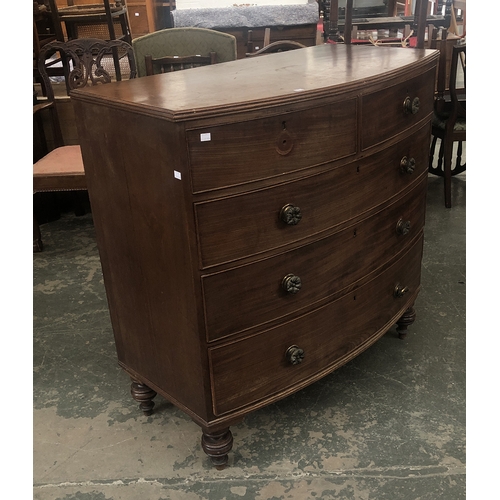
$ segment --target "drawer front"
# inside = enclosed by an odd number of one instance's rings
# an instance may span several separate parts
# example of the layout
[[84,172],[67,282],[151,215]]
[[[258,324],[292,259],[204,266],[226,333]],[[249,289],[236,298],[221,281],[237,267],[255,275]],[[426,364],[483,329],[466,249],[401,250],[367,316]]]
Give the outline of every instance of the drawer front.
[[[427,171],[430,123],[412,136],[388,149],[359,161],[312,176],[273,187],[240,195],[195,204],[200,250],[200,264],[202,268],[234,260],[284,246],[319,233],[367,211],[389,199],[410,184]],[[414,169],[412,173],[402,173],[401,164],[402,158],[414,159]],[[296,225],[285,223],[281,216],[291,215],[289,222],[296,222],[292,215],[300,208],[301,219]]]
[[[407,128],[416,124],[423,119],[427,119],[433,111],[434,80],[435,70],[433,69],[422,75],[386,89],[362,96],[361,114],[362,118],[361,135],[361,146],[362,150],[379,143],[403,131]],[[416,105],[418,100],[418,112]]]
[[[401,285],[408,288],[408,296],[412,299],[419,286],[423,236],[415,245],[400,259],[375,279],[335,301],[295,320],[249,338],[209,350],[214,414],[219,415],[273,397],[279,397],[279,393],[292,389],[296,385],[306,385],[346,362],[367,347],[398,319],[400,314],[411,305],[404,297],[396,297],[394,293],[396,286]],[[286,358],[288,348],[295,345],[304,351],[304,358],[300,364],[293,364]]]
[[202,128],[187,131],[188,148],[193,192],[202,192],[280,175],[351,155],[356,152],[356,98],[338,103],[334,103],[300,112],[293,112],[256,120]]
[[317,302],[324,300],[372,272],[393,258],[420,233],[424,225],[427,179],[425,176],[416,188],[386,209],[373,216],[328,237],[280,255],[226,271],[202,277],[207,338],[211,341],[293,314]]

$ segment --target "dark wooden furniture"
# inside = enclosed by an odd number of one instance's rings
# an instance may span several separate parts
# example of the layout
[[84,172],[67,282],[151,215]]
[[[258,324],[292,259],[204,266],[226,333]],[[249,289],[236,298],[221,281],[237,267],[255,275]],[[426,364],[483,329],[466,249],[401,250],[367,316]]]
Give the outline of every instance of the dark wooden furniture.
[[[451,209],[451,177],[465,171],[467,165],[462,162],[462,143],[466,141],[466,89],[465,80],[466,72],[465,65],[466,43],[461,43],[452,47],[451,67],[446,89],[441,84],[442,80],[438,80],[438,87],[435,104],[435,110],[432,122],[432,140],[429,158],[429,171],[433,174],[444,177],[444,188],[445,206]],[[440,73],[444,73],[443,67],[446,63],[446,54],[441,51],[440,64]],[[453,144],[458,141],[457,153],[454,168],[452,168]],[[438,152],[437,166],[434,167],[435,152],[437,139],[440,139],[440,146]],[[463,68],[463,85],[457,84],[458,80],[459,68]]]
[[[51,9],[51,5],[54,5],[54,0],[36,0],[33,4],[33,71],[34,81],[40,83],[41,79],[38,73],[38,59],[43,46],[55,40],[64,41],[64,36],[61,25],[57,17]],[[64,68],[59,64],[61,59],[53,59],[46,67],[47,73],[51,76],[62,76],[64,73]]]
[[217,56],[216,52],[211,52],[208,56],[195,55],[189,56],[169,56],[154,58],[150,55],[145,55],[145,60],[146,76],[150,76],[154,74],[163,73],[193,68],[208,65],[215,64]]
[[131,44],[131,36],[127,13],[127,9],[124,1],[120,0],[110,1],[112,0],[95,0],[94,3],[75,4],[73,0],[67,0],[67,6],[57,6],[56,0],[50,0],[52,8],[57,15],[60,22],[64,24],[68,39],[85,38],[100,38],[106,40],[122,39]]
[[353,0],[346,0],[346,9],[340,9],[338,0],[325,1],[324,34],[325,39],[335,42],[342,41],[346,43],[351,43],[351,31],[353,26],[359,29],[371,31],[381,29],[386,29],[395,32],[399,29],[407,31],[413,30],[415,46],[419,48],[424,48],[425,38],[425,32],[427,24],[432,23],[436,26],[450,26],[452,0],[443,0],[436,5],[439,10],[446,3],[445,15],[438,13],[428,16],[428,0],[415,0],[415,15],[392,15],[395,11],[394,1],[388,5],[386,16],[378,15],[374,16],[368,15],[360,17],[360,10],[353,8]]
[[157,392],[186,412],[202,429],[202,447],[218,468],[225,465],[233,442],[230,428],[248,413],[287,396],[322,378],[366,349],[397,323],[401,338],[415,318],[413,305],[419,291],[427,181],[427,162],[437,51],[326,44],[140,79],[115,85],[77,90],[72,94],[79,121],[79,134],[119,362],[132,379],[132,394],[146,414],[151,413]]
[[[68,93],[72,90],[90,85],[104,84],[112,81],[110,70],[106,70],[104,61],[112,59],[113,49],[118,50],[122,59],[126,57],[129,67],[129,78],[134,78],[136,74],[134,54],[131,46],[126,42],[119,40],[106,41],[98,39],[79,39],[66,42],[54,41],[44,46],[39,56],[38,69],[46,94],[45,99],[37,99],[33,108],[34,120],[42,112],[50,113],[50,123],[52,127],[52,133],[56,147],[41,158],[33,166],[33,192],[76,191],[86,190],[87,186],[81,153],[79,145],[63,145],[63,141],[54,92],[47,70],[46,66],[51,56],[57,53],[66,62],[65,67],[72,67],[71,71],[66,78],[66,89]],[[34,227],[33,248],[34,252],[43,251],[43,243],[37,222],[34,217]]]
[[[111,0],[96,0],[92,5],[87,2],[80,4],[75,4],[75,0],[66,0],[67,5],[58,7],[55,0],[49,0],[51,3],[51,8],[58,20],[58,23],[64,25],[67,37],[67,39],[90,38],[97,38],[105,40],[123,40],[130,44],[132,40],[129,24],[126,5],[123,0],[116,0],[112,3]],[[121,69],[117,52],[114,51],[113,58],[116,72],[119,77]]]
[[298,42],[306,46],[316,46],[317,28],[319,17],[318,6],[306,3],[302,5],[280,5],[258,6],[246,4],[223,8],[177,9],[171,11],[172,17],[172,27],[197,27],[206,28],[226,33],[235,37],[237,42],[237,59],[245,58],[247,54],[264,47],[265,33],[269,32],[269,43],[284,40],[290,40]]
[[170,13],[171,9],[175,8],[175,1],[155,0],[127,0],[126,2],[131,33],[133,38],[139,37],[159,30],[172,27]]

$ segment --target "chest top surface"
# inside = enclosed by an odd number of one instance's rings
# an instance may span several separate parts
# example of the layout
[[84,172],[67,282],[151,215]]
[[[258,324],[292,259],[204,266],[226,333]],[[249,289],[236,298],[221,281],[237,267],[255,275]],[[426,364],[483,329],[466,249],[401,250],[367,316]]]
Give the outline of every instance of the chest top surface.
[[133,108],[146,114],[160,115],[169,120],[176,121],[194,119],[209,115],[245,111],[249,105],[267,107],[320,97],[362,88],[366,84],[377,84],[406,70],[418,72],[438,58],[438,52],[433,50],[325,44],[307,48],[180,71],[80,89],[71,93],[74,99],[99,103],[106,102],[109,106]]

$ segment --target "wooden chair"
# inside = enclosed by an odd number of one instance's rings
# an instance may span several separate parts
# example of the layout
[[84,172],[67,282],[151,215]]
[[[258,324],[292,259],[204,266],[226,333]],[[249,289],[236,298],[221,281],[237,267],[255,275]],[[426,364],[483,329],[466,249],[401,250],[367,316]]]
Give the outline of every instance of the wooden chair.
[[195,54],[208,57],[212,51],[216,53],[216,62],[219,63],[236,60],[237,56],[237,47],[236,38],[232,35],[209,29],[190,27],[188,28],[170,28],[161,30],[136,38],[132,41],[139,77],[146,76],[145,57],[149,54],[153,59],[170,56],[186,57]]
[[[86,190],[84,167],[79,145],[63,145],[63,137],[59,120],[54,92],[47,70],[47,63],[53,54],[59,54],[67,63],[67,67],[72,69],[66,76],[66,92],[89,85],[106,84],[114,80],[109,67],[113,67],[112,59],[113,51],[118,51],[123,76],[126,64],[121,61],[126,60],[129,71],[128,77],[133,79],[136,75],[136,67],[134,55],[131,45],[121,40],[77,39],[66,42],[54,41],[44,46],[39,57],[38,68],[46,93],[45,98],[36,100],[33,108],[34,120],[38,118],[39,113],[46,112],[50,113],[50,121],[55,147],[33,165],[33,192],[45,192]],[[38,224],[34,216],[34,235],[33,248],[35,252],[43,250],[43,245]]]
[[[41,79],[38,73],[38,60],[42,47],[48,43],[55,40],[64,41],[64,35],[60,23],[54,13],[51,9],[48,0],[36,0],[33,4],[34,9],[33,16],[33,75],[34,81],[40,83]],[[63,68],[58,59],[53,59],[47,69],[49,76],[63,76]]]
[[280,52],[298,49],[307,47],[306,46],[298,42],[290,40],[282,40],[273,42],[254,52],[246,53],[246,57],[252,57],[267,54]]
[[195,55],[189,56],[169,56],[154,58],[150,55],[145,55],[146,76],[150,76],[154,74],[170,72],[192,68],[207,65],[215,64],[217,60],[217,56],[216,52],[211,52],[208,56]]
[[[444,184],[445,206],[451,209],[451,177],[465,171],[466,164],[462,162],[462,143],[466,141],[466,112],[465,65],[466,43],[453,45],[448,87],[449,91],[442,92],[439,88],[435,102],[435,110],[432,122],[432,140],[429,158],[429,171],[433,174],[444,177]],[[457,87],[458,73],[459,68],[463,68],[463,88]],[[457,150],[457,156],[453,170],[452,167],[453,143],[458,143]],[[434,166],[434,161],[437,138],[441,141],[439,149],[436,168]],[[439,65],[444,64],[441,56]],[[442,84],[438,80],[438,85]]]
[[56,0],[48,0],[51,8],[59,22],[64,26],[68,39],[85,38],[99,38],[106,40],[122,39],[131,44],[131,35],[125,2],[121,0],[110,2],[110,0],[96,0],[92,3],[75,4],[75,0],[66,0],[66,6],[57,6]]
[[[48,0],[52,12],[57,24],[64,27],[66,33],[67,39],[88,38],[97,38],[105,40],[124,40],[131,45],[132,39],[128,17],[127,10],[124,0],[116,0],[112,2],[109,0],[96,0],[91,4],[87,2],[82,4],[75,3],[75,0],[66,0],[66,6],[58,7],[55,0]],[[118,58],[116,50],[113,57],[115,64],[115,71],[119,76],[120,70],[118,62]]]

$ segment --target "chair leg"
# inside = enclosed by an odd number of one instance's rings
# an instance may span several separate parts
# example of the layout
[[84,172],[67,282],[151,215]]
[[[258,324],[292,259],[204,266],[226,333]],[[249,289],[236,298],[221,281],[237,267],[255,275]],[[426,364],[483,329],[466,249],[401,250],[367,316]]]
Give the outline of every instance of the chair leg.
[[72,195],[72,199],[74,210],[75,216],[82,216],[86,214],[87,213],[84,202],[84,193],[86,192],[82,191],[78,190],[79,191],[73,191]]
[[435,153],[435,148],[437,140],[437,136],[433,136],[432,139],[430,151],[429,156],[429,170],[431,170],[433,166],[434,155]]
[[461,164],[462,148],[462,141],[459,141],[458,144],[457,150],[457,154],[455,166],[455,170],[458,170]]
[[443,157],[444,140],[442,138],[440,141],[440,145],[438,155],[437,169],[438,171],[442,171]]
[[[436,146],[438,138],[436,135],[433,135],[430,149],[429,154],[429,160],[428,169],[430,173],[431,173],[439,176],[443,174],[439,171],[438,167],[434,167],[434,163],[436,151]],[[438,155],[438,159],[439,161],[439,157]]]
[[34,253],[43,251],[43,243],[41,238],[41,234],[40,230],[39,225],[35,217],[33,215],[33,251]]
[[444,139],[444,152],[443,156],[444,162],[444,186],[445,204],[446,208],[451,208],[451,168],[452,158],[453,142],[449,139]]

